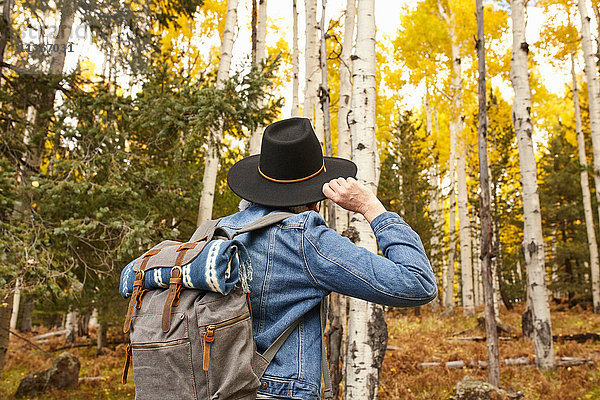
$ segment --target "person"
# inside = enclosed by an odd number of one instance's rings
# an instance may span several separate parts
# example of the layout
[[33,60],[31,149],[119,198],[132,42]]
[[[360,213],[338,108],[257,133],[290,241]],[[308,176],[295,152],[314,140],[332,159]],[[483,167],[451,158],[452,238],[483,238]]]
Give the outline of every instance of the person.
[[[321,372],[321,346],[320,301],[332,291],[388,306],[411,307],[426,304],[437,296],[436,280],[419,236],[395,213],[389,212],[369,189],[355,179],[357,166],[349,160],[324,156],[309,119],[293,118],[272,123],[264,131],[260,154],[241,159],[228,171],[228,183],[233,192],[242,198],[241,211],[224,218],[218,223],[230,234],[261,217],[276,211],[292,211],[296,214],[279,223],[258,231],[242,234],[237,237],[247,248],[252,264],[252,279],[250,283],[250,302],[253,313],[253,330],[258,352],[263,352],[289,326],[301,317],[300,323],[284,343],[262,376],[258,399],[287,398],[312,400],[320,398]],[[328,227],[318,212],[320,201],[329,198],[344,209],[361,214],[370,224],[384,257],[358,246]]]

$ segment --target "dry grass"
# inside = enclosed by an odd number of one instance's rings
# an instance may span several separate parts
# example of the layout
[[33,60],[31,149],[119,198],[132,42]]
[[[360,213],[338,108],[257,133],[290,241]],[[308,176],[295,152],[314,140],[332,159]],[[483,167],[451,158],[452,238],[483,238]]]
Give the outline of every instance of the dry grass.
[[[383,400],[400,399],[448,399],[452,394],[455,386],[464,376],[469,375],[485,380],[488,371],[478,368],[450,369],[441,366],[421,368],[417,364],[424,362],[443,362],[461,360],[468,362],[488,359],[485,342],[458,342],[451,337],[461,331],[461,336],[481,336],[485,334],[477,329],[476,317],[463,317],[457,308],[455,316],[442,318],[424,311],[421,316],[414,316],[411,310],[404,316],[393,312],[388,314],[389,345],[399,349],[387,350],[381,378],[379,398]],[[600,344],[589,341],[585,343],[567,342],[554,344],[556,356],[591,357],[596,363],[591,366],[578,366],[542,373],[532,366],[501,367],[501,381],[503,387],[524,391],[526,399],[570,400],[575,399],[600,399]],[[78,389],[69,392],[57,391],[46,394],[39,399],[130,399],[134,397],[134,389],[131,374],[127,385],[121,385],[120,380],[124,352],[121,344],[96,357],[94,347],[73,348],[69,350],[79,357],[82,363],[80,376],[96,377],[103,376],[104,380],[81,383]],[[44,352],[33,350],[24,342],[13,338],[10,345],[7,363],[0,382],[0,399],[11,398],[23,376],[32,372],[48,368],[51,364],[51,357]],[[569,311],[552,313],[553,333],[558,335],[591,332],[600,332],[600,316],[582,309],[574,309]],[[534,361],[532,343],[519,339],[499,343],[500,358],[526,357]],[[510,312],[502,311],[502,321],[519,329],[522,308]],[[62,338],[56,338],[39,346],[51,352],[62,344]]]
[[[398,315],[388,318],[389,345],[400,349],[387,351],[380,384],[380,399],[449,399],[457,383],[467,374],[482,380],[487,380],[487,370],[478,368],[452,369],[438,366],[421,368],[416,365],[423,362],[443,362],[461,360],[466,361],[487,361],[487,348],[485,342],[458,342],[451,337],[462,331],[461,336],[483,336],[484,332],[477,329],[476,317],[463,317],[457,308],[455,316],[443,318],[427,313],[418,317],[411,315],[404,316]],[[556,369],[555,371],[542,373],[532,366],[501,367],[501,384],[503,388],[523,391],[526,399],[600,399],[600,344],[589,341],[585,343],[568,342],[554,343],[556,357],[580,357],[593,359],[595,364]],[[600,332],[600,316],[581,309],[573,309],[568,312],[552,312],[553,334],[558,335],[592,332]],[[524,357],[534,360],[533,343],[521,339],[499,342],[500,359]],[[502,311],[502,321],[515,328],[520,328],[521,307],[510,312]]]

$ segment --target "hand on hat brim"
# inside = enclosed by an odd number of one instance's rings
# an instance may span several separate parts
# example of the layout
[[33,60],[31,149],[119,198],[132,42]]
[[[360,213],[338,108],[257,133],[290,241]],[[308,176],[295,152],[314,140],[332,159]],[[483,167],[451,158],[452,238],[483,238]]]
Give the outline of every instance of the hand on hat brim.
[[386,209],[372,191],[352,177],[346,178],[336,178],[324,184],[322,190],[325,196],[346,210],[362,214],[370,223],[374,218],[386,211]]

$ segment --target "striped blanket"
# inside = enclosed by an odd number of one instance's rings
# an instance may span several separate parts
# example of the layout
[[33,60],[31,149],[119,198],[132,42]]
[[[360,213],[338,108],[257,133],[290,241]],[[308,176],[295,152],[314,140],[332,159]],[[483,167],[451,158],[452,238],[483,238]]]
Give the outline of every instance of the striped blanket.
[[[240,280],[244,291],[248,291],[247,281],[252,280],[252,270],[249,256],[243,244],[235,240],[220,240],[211,240],[197,257],[181,267],[182,273],[183,287],[193,289],[216,292],[226,295],[231,291]],[[146,271],[144,278],[146,289],[168,288],[171,271],[171,267],[162,267]],[[133,260],[121,272],[119,292],[124,298],[128,298],[132,294],[135,277],[134,265],[137,260]]]

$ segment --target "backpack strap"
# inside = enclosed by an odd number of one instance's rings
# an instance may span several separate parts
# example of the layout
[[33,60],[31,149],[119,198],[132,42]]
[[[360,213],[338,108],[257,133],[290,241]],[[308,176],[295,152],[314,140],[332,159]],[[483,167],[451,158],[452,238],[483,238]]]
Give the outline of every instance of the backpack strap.
[[239,230],[232,234],[231,238],[241,234],[264,228],[274,224],[282,221],[289,217],[296,215],[296,214],[289,212],[275,212],[262,217],[255,221],[251,223],[246,225]]
[[[321,366],[324,385],[324,395],[326,399],[333,398],[332,391],[331,380],[327,358],[324,336],[324,332],[326,319],[325,300],[321,300],[320,305],[321,345],[322,343],[321,360]],[[270,364],[276,354],[291,334],[296,328],[299,325],[300,321],[305,316],[302,316],[286,329],[282,333],[262,355]]]
[[325,307],[325,300],[323,299],[320,304],[321,335],[321,342],[322,346],[321,357],[321,364],[322,374],[324,385],[324,397],[327,399],[333,398],[333,395],[331,379],[328,362],[327,359],[327,355],[324,337],[325,333],[325,329],[327,317],[327,311]]
[[189,242],[194,242],[202,239],[206,237],[210,234],[214,232],[218,224],[221,220],[221,217],[220,219],[204,221],[196,230],[190,238]]

